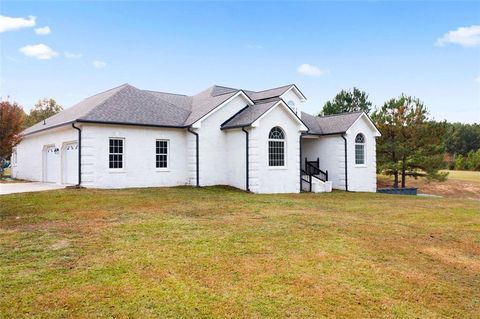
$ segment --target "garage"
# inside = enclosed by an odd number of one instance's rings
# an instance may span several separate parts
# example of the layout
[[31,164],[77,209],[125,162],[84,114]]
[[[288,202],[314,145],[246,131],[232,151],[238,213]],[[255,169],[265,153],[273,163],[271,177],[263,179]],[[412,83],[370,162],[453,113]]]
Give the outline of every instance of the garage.
[[78,142],[73,142],[75,143],[70,143],[66,144],[63,148],[63,184],[78,184]]
[[44,160],[45,158],[44,167],[44,171],[43,176],[45,182],[57,183],[61,180],[59,180],[60,165],[58,148],[54,146],[47,146],[45,149]]

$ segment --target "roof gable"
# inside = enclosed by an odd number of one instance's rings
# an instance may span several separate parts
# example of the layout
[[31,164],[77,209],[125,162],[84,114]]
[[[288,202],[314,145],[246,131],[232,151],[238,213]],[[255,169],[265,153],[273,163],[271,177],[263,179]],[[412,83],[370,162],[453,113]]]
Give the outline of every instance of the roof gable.
[[281,99],[275,98],[268,101],[261,103],[257,103],[253,105],[249,105],[236,114],[221,125],[222,130],[223,129],[235,128],[240,127],[249,126],[271,108],[275,106]]
[[357,119],[350,127],[347,131],[346,133],[349,134],[351,129],[359,120],[364,119],[367,123],[367,125],[371,128],[374,133],[374,136],[378,137],[382,135],[371,119],[366,113],[362,112],[360,116]]
[[215,109],[219,107],[232,98],[239,92],[235,91],[214,96],[211,95],[213,87],[192,97],[192,107],[191,112],[185,122],[185,125],[191,125],[207,116]]
[[250,105],[246,107],[236,114],[231,118],[221,125],[221,129],[229,129],[254,125],[275,108],[280,106],[284,107],[294,120],[298,122],[302,126],[302,130],[308,130],[308,128],[302,121],[290,108],[282,99],[277,97],[255,103],[254,105]]
[[380,136],[380,132],[378,131],[373,123],[367,115],[363,112],[354,112],[337,114],[333,115],[323,116],[314,116],[304,112],[302,112],[302,118],[306,125],[308,126],[309,130],[308,134],[317,135],[324,135],[343,134],[348,133],[348,131],[359,119],[365,118],[369,123],[373,130],[376,134],[376,136]]

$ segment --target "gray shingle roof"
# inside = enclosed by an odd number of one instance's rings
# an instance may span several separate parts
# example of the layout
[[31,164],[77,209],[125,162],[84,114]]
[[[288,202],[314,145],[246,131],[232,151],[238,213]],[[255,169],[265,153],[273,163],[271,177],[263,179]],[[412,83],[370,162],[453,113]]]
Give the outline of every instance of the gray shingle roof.
[[146,125],[167,126],[182,126],[190,113],[189,111],[174,105],[153,95],[129,85],[126,86],[87,113],[79,117],[78,121],[104,122]]
[[29,134],[31,133],[74,121],[80,117],[84,115],[103,102],[124,88],[128,84],[125,84],[106,91],[102,92],[87,98],[75,105],[60,112],[45,120],[45,125],[43,121],[36,124],[30,127],[23,131],[23,134]]
[[223,90],[217,90],[217,86],[213,86],[193,96],[192,97],[192,105],[191,112],[189,116],[186,120],[184,124],[188,126],[192,124],[198,120],[224,102],[237,93],[239,91],[233,91],[229,90],[227,93],[219,94]]
[[293,84],[289,84],[291,85],[286,85],[284,86],[266,90],[256,92],[254,91],[245,91],[246,93],[249,97],[253,101],[266,99],[279,96],[286,92]]
[[[45,123],[40,122],[22,132],[28,134],[77,121],[107,123],[179,127],[186,127],[191,125],[240,91],[239,89],[215,85],[195,95],[191,96],[162,92],[141,90],[127,84],[120,86],[87,98],[79,103],[45,120]],[[254,106],[246,108],[244,113],[238,114],[235,118],[230,119],[228,125],[235,125],[253,121],[274,105],[272,98],[278,101],[278,97],[289,89],[293,85],[289,85],[257,92],[251,91],[244,91],[251,100],[261,101]]]
[[187,110],[191,110],[192,104],[192,97],[186,95],[178,94],[163,92],[144,90],[144,91],[154,95],[172,104],[180,107]]
[[246,126],[250,125],[281,100],[278,98],[274,98],[267,101],[260,103],[255,103],[255,105],[250,105],[222,124],[222,129],[232,128]]
[[325,135],[332,134],[336,134],[345,133],[356,120],[361,116],[363,112],[359,112],[345,113],[333,115],[317,117],[304,112],[302,112],[302,119],[309,129],[308,133],[313,134]]

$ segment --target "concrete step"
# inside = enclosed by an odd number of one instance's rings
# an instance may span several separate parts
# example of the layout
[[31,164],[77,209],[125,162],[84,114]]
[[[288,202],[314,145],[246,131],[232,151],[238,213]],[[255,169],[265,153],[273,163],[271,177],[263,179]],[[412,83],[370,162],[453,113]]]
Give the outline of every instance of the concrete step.
[[[312,177],[312,192],[316,193],[325,192],[331,192],[332,190],[332,183],[333,182],[329,181],[324,182]],[[309,190],[309,184],[306,182],[302,181],[302,190],[308,192]],[[310,180],[309,179],[308,175],[303,175],[302,178],[306,180]]]

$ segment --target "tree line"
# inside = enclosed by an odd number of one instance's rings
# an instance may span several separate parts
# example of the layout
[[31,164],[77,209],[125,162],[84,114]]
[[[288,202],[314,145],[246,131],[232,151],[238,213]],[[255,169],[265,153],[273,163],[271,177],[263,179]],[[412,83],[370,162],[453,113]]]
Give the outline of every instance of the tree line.
[[473,124],[451,123],[444,121],[439,122],[431,119],[428,110],[425,105],[420,99],[403,94],[396,98],[392,98],[379,107],[373,108],[373,104],[369,100],[366,92],[354,87],[351,91],[342,90],[330,101],[326,102],[318,116],[360,111],[369,115],[382,135],[377,141],[377,172],[393,177],[393,187],[406,187],[406,177],[424,177],[430,180],[445,180],[448,174],[441,171],[442,168],[480,170],[480,124]]

